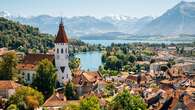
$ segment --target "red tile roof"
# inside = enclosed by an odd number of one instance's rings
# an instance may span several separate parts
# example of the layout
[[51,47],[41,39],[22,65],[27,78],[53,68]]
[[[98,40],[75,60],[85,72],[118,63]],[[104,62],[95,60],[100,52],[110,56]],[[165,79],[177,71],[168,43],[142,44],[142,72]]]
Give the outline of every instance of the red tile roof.
[[28,54],[24,57],[23,64],[30,64],[34,65],[39,64],[37,63],[44,59],[48,59],[49,61],[53,62],[54,58],[54,55],[50,54]]
[[98,80],[98,79],[102,79],[100,73],[98,72],[84,72],[82,73],[83,77],[85,77],[86,80],[90,82],[94,82]]
[[35,65],[31,64],[18,64],[17,67],[17,69],[22,70],[35,70]]
[[61,107],[65,105],[66,103],[66,99],[64,95],[62,94],[64,93],[60,93],[56,92],[58,93],[54,93],[51,97],[47,99],[43,105],[45,107]]
[[77,84],[81,84],[82,79],[81,81],[81,74],[84,72],[79,70],[77,71],[73,71],[73,77],[72,82],[77,85]]
[[195,110],[195,101],[191,100],[190,97],[191,96],[184,96],[184,103],[188,109],[189,110]]
[[0,80],[0,89],[15,89],[21,86],[20,84],[13,82],[15,81],[7,80]]
[[68,43],[68,38],[65,31],[64,30],[63,22],[61,20],[61,24],[60,22],[58,33],[56,38],[54,42],[57,43]]
[[[147,74],[141,74],[141,77],[138,75],[140,74],[136,74],[134,75],[130,75],[125,79],[130,80],[132,80],[138,82],[140,80],[140,83],[144,83],[149,80],[150,80],[149,77],[151,77],[147,75],[149,74],[145,75]],[[139,80],[139,76],[140,78]]]
[[168,110],[174,110],[177,105],[178,101],[179,101],[179,97],[181,93],[180,91],[176,91],[174,94],[173,99],[171,105],[170,105]]

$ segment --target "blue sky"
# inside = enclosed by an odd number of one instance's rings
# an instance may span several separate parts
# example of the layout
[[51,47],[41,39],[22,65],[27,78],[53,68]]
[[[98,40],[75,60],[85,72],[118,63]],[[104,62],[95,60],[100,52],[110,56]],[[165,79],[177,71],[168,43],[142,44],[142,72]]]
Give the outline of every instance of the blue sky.
[[[0,11],[6,11],[14,15],[27,16],[33,16],[37,15],[46,14],[56,16],[89,16],[87,15],[99,17],[105,16],[116,15],[122,15],[136,17],[150,16],[154,16],[155,17],[160,15],[166,11],[166,10],[171,8],[178,3],[182,1],[180,0],[0,0]],[[195,0],[182,0],[185,1],[194,1],[195,3]]]

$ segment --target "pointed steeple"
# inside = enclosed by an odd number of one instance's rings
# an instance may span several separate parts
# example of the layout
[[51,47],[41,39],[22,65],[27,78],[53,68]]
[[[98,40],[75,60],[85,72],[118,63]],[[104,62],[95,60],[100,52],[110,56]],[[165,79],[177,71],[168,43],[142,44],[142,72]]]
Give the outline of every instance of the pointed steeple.
[[54,42],[57,43],[68,43],[68,38],[66,32],[65,32],[62,18],[61,18],[59,26],[59,30],[58,31],[57,36]]

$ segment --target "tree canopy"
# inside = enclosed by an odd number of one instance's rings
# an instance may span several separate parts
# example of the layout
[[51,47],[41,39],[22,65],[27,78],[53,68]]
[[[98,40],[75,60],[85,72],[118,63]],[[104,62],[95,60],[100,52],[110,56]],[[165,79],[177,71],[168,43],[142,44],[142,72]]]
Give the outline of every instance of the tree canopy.
[[78,69],[80,66],[80,60],[81,59],[77,58],[74,57],[70,59],[69,64],[70,69],[73,70]]
[[18,110],[17,105],[13,104],[12,104],[8,106],[6,110]]
[[68,100],[71,100],[78,99],[78,96],[75,91],[73,83],[70,81],[66,84],[65,91],[65,95]]
[[79,107],[79,105],[71,103],[72,104],[68,104],[64,106],[62,110],[80,110]]
[[100,110],[100,106],[98,98],[95,96],[90,96],[92,97],[88,97],[81,100],[80,105],[80,110]]
[[53,64],[47,59],[43,59],[45,60],[40,61],[37,68],[36,72],[36,76],[35,77],[32,85],[40,91],[47,97],[48,97],[53,94],[55,87],[57,78],[56,69],[55,69]]
[[16,52],[9,52],[4,55],[3,56],[1,61],[0,62],[0,79],[3,80],[11,80],[15,79],[17,74],[16,75],[17,71],[16,67],[17,63],[17,57],[15,53]]
[[[12,21],[4,18],[0,17],[0,47],[6,47],[12,49],[25,49],[22,51],[26,51],[27,48],[35,48],[40,49],[44,47],[44,48],[49,47],[53,47],[53,39],[52,35],[40,33],[38,28],[35,28],[31,26],[27,25],[23,25],[17,22]],[[40,51],[45,51],[43,50],[42,50]]]
[[111,102],[110,107],[111,110],[147,110],[147,106],[143,100],[140,96],[133,95],[132,96],[128,90],[123,90],[123,92],[117,94]]
[[[51,35],[52,34],[41,33],[38,28],[28,25],[20,24],[19,22],[15,22],[11,20],[5,19],[7,18],[0,17],[0,48],[2,47],[6,47],[10,49],[14,49],[27,53],[28,51],[28,49],[32,49],[34,51],[38,50],[42,53],[48,52],[46,51],[54,47],[54,42],[55,36]],[[70,39],[68,43],[72,45],[69,47],[70,53],[69,51],[70,55],[74,53],[82,51],[82,52],[87,51],[93,51],[102,49],[97,45],[88,45],[83,42],[80,40]]]
[[[38,108],[39,106],[43,104],[44,100],[44,97],[41,92],[38,91],[30,87],[23,86],[23,87],[17,89],[15,94],[11,96],[8,100],[7,106],[8,105],[9,107],[7,108],[14,108],[14,105],[18,106],[15,108],[19,108],[19,110],[34,110],[34,108]],[[10,110],[12,109],[7,109]]]

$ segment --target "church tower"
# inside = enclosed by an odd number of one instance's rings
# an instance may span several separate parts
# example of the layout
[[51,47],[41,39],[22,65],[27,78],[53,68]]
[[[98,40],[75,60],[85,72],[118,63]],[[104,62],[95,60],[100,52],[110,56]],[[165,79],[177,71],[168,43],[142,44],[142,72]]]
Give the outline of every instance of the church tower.
[[59,29],[57,35],[57,36],[54,42],[55,44],[55,63],[57,70],[57,78],[60,83],[63,83],[72,79],[72,75],[70,70],[69,68],[68,61],[69,63],[68,56],[69,56],[68,49],[68,40],[65,30],[64,32],[64,27],[62,19],[61,20],[61,21],[59,25]]

